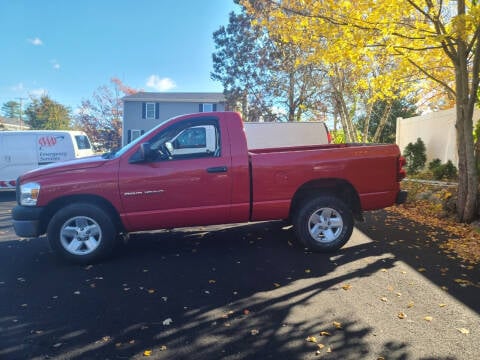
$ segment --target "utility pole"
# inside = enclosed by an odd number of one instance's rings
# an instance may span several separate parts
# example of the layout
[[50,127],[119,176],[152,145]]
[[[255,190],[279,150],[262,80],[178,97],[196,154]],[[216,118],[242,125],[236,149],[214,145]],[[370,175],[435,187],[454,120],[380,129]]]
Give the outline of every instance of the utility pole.
[[20,130],[22,130],[22,114],[23,100],[25,100],[28,98],[18,97],[16,98],[18,99],[20,104],[19,115],[19,122]]

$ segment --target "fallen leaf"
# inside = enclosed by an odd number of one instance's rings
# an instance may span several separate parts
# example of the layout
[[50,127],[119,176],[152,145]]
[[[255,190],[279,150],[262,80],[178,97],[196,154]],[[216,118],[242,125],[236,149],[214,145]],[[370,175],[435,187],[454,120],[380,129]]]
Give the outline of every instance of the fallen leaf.
[[349,284],[346,284],[341,287],[345,290],[348,290],[352,288],[353,287]]
[[166,351],[167,350],[167,346],[163,345],[160,347],[160,351]]
[[467,335],[471,332],[467,329],[465,328],[458,328],[457,330],[463,334],[466,335]]
[[280,284],[276,283],[273,284],[275,288],[277,288],[281,286]]
[[442,303],[438,305],[440,306],[438,307],[441,307],[442,308],[447,306],[447,304]]
[[305,273],[307,273],[307,274],[311,272],[311,270],[309,269],[305,269]]
[[325,346],[326,345],[320,343],[318,344],[317,345],[319,349],[320,350],[324,348]]
[[173,323],[173,320],[170,318],[168,318],[164,320],[163,323],[164,326],[168,326],[172,324],[170,323]]
[[429,316],[427,316],[423,319],[426,321],[431,322],[433,319],[433,317]]
[[212,280],[214,279],[210,280],[209,281],[210,284],[215,284],[216,282],[216,280]]
[[251,330],[251,335],[255,336],[259,334],[259,330],[255,329]]
[[420,268],[416,269],[420,272],[426,272],[427,270],[426,269],[422,267],[423,268]]
[[143,356],[144,356],[148,357],[152,355],[152,351],[150,350],[145,350],[143,354]]
[[407,308],[411,308],[414,307],[414,303],[415,302],[411,301],[407,304]]
[[342,324],[340,322],[335,321],[334,320],[333,325],[336,329],[342,329]]
[[307,343],[308,342],[317,343],[317,341],[316,337],[312,336],[310,336],[306,338]]
[[330,347],[328,347],[326,352],[329,353],[333,352],[332,351],[332,348]]
[[405,319],[407,316],[405,313],[401,312],[398,314],[398,318],[401,319]]
[[321,331],[320,334],[320,336],[331,336],[331,334],[329,332],[325,331]]
[[384,302],[387,302],[389,300],[385,297],[382,297],[380,300]]
[[460,286],[465,287],[473,284],[472,283],[472,282],[468,280],[462,279],[456,278],[458,279],[454,279],[454,281],[460,285]]
[[151,294],[155,293],[155,290],[153,289],[148,289],[148,293]]

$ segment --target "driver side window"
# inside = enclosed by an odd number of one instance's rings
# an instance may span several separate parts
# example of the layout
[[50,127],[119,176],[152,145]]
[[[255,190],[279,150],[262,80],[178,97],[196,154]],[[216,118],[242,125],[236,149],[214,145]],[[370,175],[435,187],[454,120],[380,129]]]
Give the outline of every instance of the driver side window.
[[155,158],[162,160],[174,160],[221,156],[220,149],[221,149],[220,134],[217,120],[212,119],[204,121],[190,121],[186,123],[181,123],[164,130],[151,140],[151,149],[159,154]]

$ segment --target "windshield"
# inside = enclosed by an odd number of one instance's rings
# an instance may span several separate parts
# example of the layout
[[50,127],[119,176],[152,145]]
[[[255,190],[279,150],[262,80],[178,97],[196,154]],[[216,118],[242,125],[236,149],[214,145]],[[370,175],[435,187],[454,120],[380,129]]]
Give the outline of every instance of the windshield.
[[128,151],[137,144],[142,142],[145,137],[149,136],[152,132],[156,131],[159,127],[177,118],[178,117],[174,117],[163,122],[158,125],[134,140],[126,145],[120,149],[103,155],[104,158],[108,158],[111,159],[116,158],[121,156]]

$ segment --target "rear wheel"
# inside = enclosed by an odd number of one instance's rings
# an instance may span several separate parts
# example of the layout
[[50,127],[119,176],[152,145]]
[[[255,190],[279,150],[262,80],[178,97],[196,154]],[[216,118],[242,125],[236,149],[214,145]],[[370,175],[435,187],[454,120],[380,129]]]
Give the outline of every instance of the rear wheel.
[[349,208],[340,200],[334,197],[328,196],[319,196],[301,204],[298,210],[294,216],[294,225],[298,240],[307,248],[319,252],[332,252],[341,248],[349,239],[352,233],[354,222],[352,214]]
[[92,204],[80,203],[76,203],[67,206],[61,209],[54,215],[49,224],[47,231],[47,235],[50,245],[56,254],[67,261],[83,264],[95,262],[108,256],[113,250],[115,245],[117,232],[114,224],[108,213],[102,208]]

